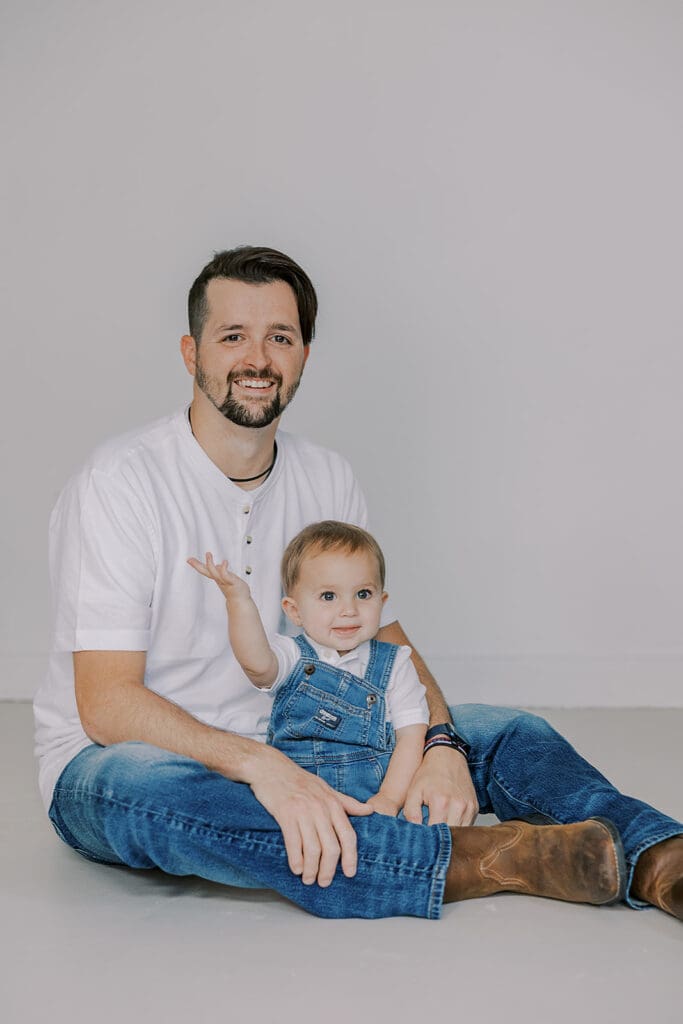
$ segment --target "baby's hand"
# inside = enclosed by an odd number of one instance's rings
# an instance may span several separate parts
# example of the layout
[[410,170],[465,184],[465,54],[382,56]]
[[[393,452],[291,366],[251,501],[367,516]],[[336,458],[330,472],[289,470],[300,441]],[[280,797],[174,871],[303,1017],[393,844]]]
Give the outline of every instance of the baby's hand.
[[400,809],[397,803],[381,792],[379,792],[367,800],[367,804],[372,808],[375,813],[396,817]]
[[247,582],[229,570],[227,561],[223,560],[219,565],[215,563],[211,552],[207,552],[205,564],[195,558],[188,558],[187,561],[189,565],[202,575],[214,581],[226,598],[250,597],[250,592]]

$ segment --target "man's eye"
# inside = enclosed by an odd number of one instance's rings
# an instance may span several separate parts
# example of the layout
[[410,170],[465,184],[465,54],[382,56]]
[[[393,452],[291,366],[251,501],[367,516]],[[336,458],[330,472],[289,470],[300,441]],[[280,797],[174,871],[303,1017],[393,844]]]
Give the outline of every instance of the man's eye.
[[357,597],[362,600],[367,600],[372,598],[373,594],[371,590],[367,588],[363,588],[357,592]]
[[276,335],[271,339],[278,344],[285,345],[291,344],[289,337],[282,335]]
[[231,334],[226,336],[223,340],[227,342],[234,343],[238,342],[242,337],[238,334]]
[[324,601],[333,601],[335,596],[334,592],[329,591],[321,592],[321,599]]

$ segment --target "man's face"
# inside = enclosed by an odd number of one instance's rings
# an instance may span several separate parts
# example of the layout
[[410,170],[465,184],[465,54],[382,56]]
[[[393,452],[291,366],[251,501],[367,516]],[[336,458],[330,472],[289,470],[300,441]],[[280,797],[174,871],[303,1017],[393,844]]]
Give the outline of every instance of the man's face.
[[237,425],[253,428],[264,427],[280,416],[295,395],[309,350],[303,346],[295,294],[289,285],[281,281],[264,284],[251,284],[231,279],[213,279],[208,283],[206,293],[208,312],[201,338],[191,353],[184,352],[186,364],[195,377],[196,385],[222,415]]

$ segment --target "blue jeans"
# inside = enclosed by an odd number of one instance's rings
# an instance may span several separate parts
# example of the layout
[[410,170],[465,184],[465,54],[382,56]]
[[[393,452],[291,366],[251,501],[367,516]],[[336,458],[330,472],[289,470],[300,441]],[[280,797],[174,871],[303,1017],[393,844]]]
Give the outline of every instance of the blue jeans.
[[[270,887],[319,917],[440,916],[446,870],[451,856],[451,833],[445,825],[423,826],[376,814],[352,819],[358,836],[358,872],[349,880],[338,870],[330,887],[306,886],[288,868],[284,844],[277,824],[244,784],[234,783],[194,761],[144,744],[126,743],[106,747],[90,746],[77,755],[60,775],[50,811],[51,820],[62,839],[88,859],[140,868],[159,868],[173,875],[196,875],[229,885]],[[479,705],[462,705],[451,709],[457,729],[471,745],[470,766],[482,813],[495,813],[502,821],[512,818],[567,823],[598,815],[612,819],[622,836],[629,868],[629,888],[637,857],[653,844],[683,832],[683,825],[644,803],[621,794],[542,719],[525,712]],[[626,901],[635,907],[642,905],[628,896]]]

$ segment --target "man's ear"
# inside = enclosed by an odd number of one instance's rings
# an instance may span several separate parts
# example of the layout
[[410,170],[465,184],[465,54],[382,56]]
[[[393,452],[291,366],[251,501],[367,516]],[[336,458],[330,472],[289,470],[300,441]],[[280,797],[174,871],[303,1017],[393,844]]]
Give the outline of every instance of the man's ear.
[[304,367],[310,355],[311,348],[309,343],[308,345],[304,347]]
[[296,602],[290,596],[285,596],[281,602],[283,610],[291,622],[295,625],[302,626],[302,622],[298,610]]
[[195,376],[196,371],[197,345],[194,338],[189,335],[185,335],[181,338],[180,347],[182,357],[187,370],[190,375]]

